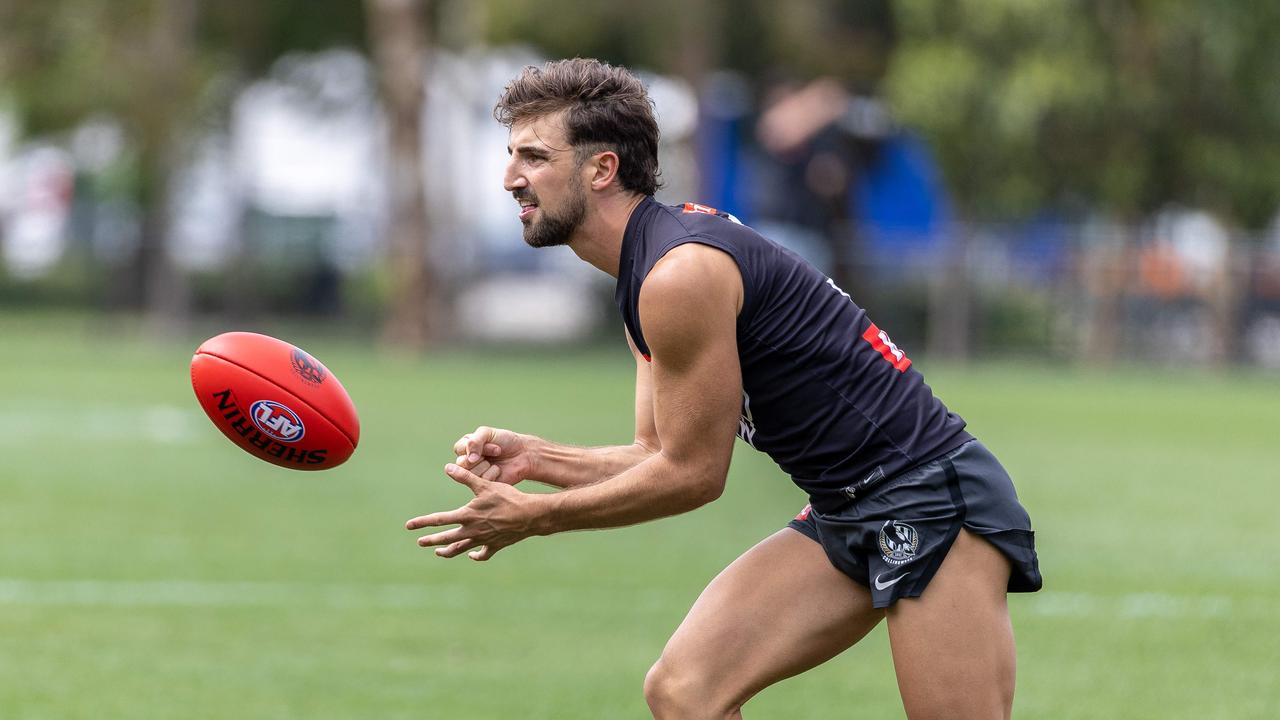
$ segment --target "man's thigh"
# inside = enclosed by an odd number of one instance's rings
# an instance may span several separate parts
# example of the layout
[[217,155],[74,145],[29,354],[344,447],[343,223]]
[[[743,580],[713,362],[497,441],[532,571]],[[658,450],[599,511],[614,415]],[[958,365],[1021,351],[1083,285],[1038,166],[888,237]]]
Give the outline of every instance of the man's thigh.
[[909,717],[913,720],[939,718],[954,720],[977,718],[998,720],[1009,717],[1014,692],[1015,646],[1005,597],[1010,570],[1009,561],[994,546],[966,529],[957,537],[936,575],[919,598],[900,598],[887,611],[888,629],[900,691]]
[[658,664],[665,674],[672,675],[718,705],[739,706],[766,686],[814,667],[838,654],[865,636],[884,616],[884,611],[872,608],[870,592],[833,567],[819,543],[788,527],[758,543],[727,567],[707,586],[667,645]]

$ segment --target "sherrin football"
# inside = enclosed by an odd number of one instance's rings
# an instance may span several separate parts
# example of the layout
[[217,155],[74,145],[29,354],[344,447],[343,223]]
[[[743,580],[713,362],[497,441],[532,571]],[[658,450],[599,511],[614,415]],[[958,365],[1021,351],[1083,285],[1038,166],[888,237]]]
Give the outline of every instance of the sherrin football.
[[245,332],[229,332],[209,339],[198,348],[191,362],[192,386],[203,410],[226,437],[249,453],[270,463],[297,470],[322,470],[339,466],[351,456],[359,441],[359,419],[346,389],[324,365],[301,349],[271,336]]

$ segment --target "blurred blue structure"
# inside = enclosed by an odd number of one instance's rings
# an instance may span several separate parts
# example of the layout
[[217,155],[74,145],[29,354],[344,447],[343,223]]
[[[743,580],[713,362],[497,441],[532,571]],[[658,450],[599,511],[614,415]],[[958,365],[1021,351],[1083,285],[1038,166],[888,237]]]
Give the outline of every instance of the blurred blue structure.
[[946,230],[952,221],[950,205],[939,170],[926,144],[911,132],[899,131],[879,143],[872,160],[855,173],[849,196],[850,213],[865,249],[875,258],[887,261],[893,258],[937,252],[948,236]]
[[753,142],[754,117],[751,109],[750,90],[745,80],[736,74],[721,72],[709,77],[699,99],[699,120],[696,132],[697,139],[699,178],[699,197],[690,199],[732,214],[749,225],[756,216],[750,200],[750,190],[756,180],[749,157]]

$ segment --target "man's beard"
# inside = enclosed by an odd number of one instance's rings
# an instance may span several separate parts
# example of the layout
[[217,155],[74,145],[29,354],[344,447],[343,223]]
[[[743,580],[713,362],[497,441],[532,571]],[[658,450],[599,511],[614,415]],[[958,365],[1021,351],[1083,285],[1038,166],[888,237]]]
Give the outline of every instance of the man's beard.
[[587,210],[586,198],[579,181],[574,177],[569,186],[570,194],[565,206],[560,213],[553,214],[543,207],[539,206],[543,213],[541,221],[527,223],[523,229],[523,238],[529,246],[538,248],[567,245],[576,231],[584,221]]

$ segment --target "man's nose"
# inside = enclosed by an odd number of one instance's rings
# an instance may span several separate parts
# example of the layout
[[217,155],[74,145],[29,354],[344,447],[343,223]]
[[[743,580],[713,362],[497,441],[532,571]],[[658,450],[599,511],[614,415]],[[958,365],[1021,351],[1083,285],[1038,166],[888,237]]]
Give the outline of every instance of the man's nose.
[[520,188],[527,187],[527,180],[521,175],[515,171],[515,162],[509,162],[504,173],[504,189],[509,192]]

